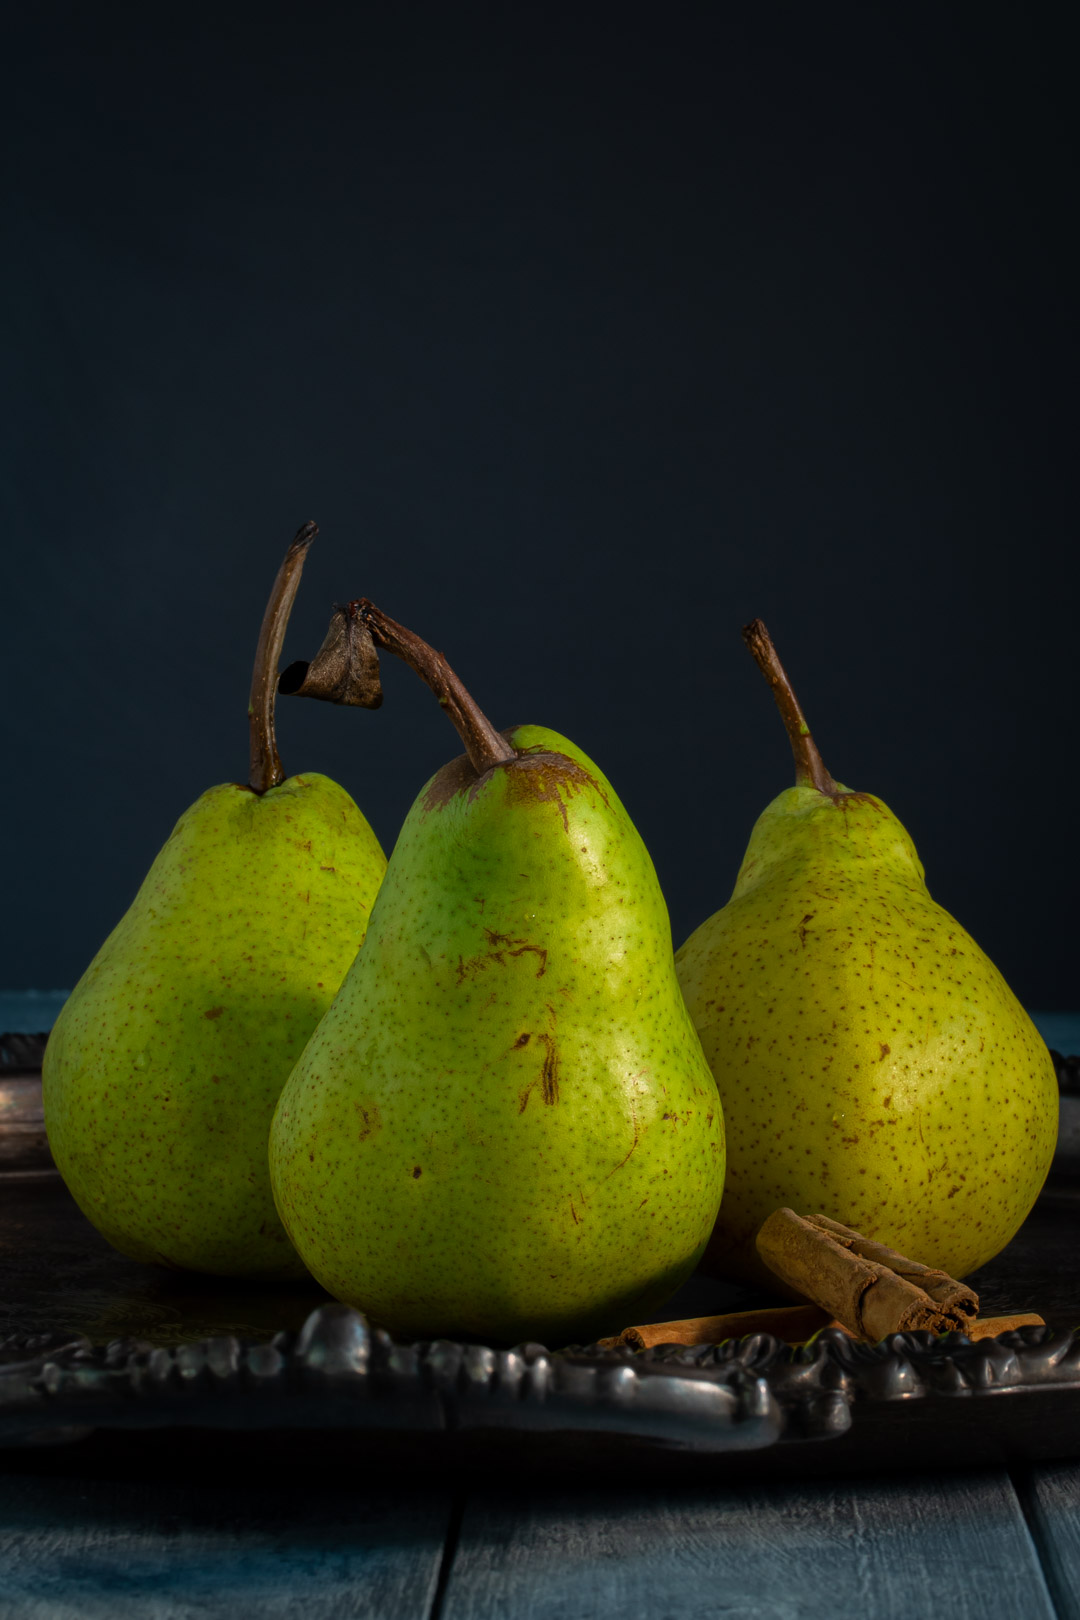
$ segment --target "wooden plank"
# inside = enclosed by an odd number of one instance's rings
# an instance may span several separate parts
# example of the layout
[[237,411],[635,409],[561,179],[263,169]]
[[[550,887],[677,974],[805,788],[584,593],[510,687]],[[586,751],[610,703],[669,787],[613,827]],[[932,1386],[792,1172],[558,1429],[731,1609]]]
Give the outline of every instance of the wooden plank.
[[0,1615],[3,1620],[190,1620],[227,1615],[230,1620],[266,1620],[303,1615],[305,1620],[426,1620],[433,1603],[450,1511],[449,1491],[322,1487],[308,1479],[250,1485],[214,1483],[209,1464],[206,1482],[158,1483],[88,1476],[37,1477],[0,1472]]
[[1060,1620],[1080,1620],[1080,1463],[1064,1462],[1044,1464],[1016,1474],[1015,1478]]
[[912,1620],[947,1614],[951,1620],[985,1620],[986,1614],[1023,1615],[1026,1620],[1053,1620],[1054,1612],[1030,1535],[1007,1475],[1000,1471],[958,1475],[904,1476],[794,1485],[651,1491],[529,1492],[509,1501],[504,1493],[477,1494],[466,1506],[460,1543],[449,1577],[442,1620],[674,1620],[836,1620],[837,1615],[858,1614],[861,1620]]

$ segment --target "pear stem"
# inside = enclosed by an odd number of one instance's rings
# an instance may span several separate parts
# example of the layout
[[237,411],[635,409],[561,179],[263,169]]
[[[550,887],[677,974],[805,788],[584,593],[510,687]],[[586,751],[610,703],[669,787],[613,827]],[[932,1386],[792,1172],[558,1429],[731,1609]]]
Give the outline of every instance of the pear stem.
[[414,633],[388,617],[366,598],[349,604],[349,610],[357,609],[361,620],[367,624],[375,643],[403,660],[431,689],[457,729],[471,763],[478,774],[517,757],[515,752],[482,712],[444,657]]
[[297,591],[308,548],[318,533],[317,525],[311,520],[302,526],[292,541],[280,566],[266,606],[257,644],[248,710],[250,735],[249,787],[259,795],[284,781],[285,775],[277,747],[275,725],[275,700],[279,663],[288,622]]
[[838,796],[840,789],[826,768],[808,727],[786,672],[777,654],[766,627],[761,619],[756,619],[742,630],[744,641],[769,684],[789,737],[796,766],[797,785],[808,785],[832,797]]

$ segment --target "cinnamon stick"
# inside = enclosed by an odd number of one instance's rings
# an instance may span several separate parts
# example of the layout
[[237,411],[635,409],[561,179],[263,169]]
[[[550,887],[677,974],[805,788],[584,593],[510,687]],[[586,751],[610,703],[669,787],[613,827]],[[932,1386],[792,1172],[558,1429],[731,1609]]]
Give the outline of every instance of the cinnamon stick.
[[[829,1319],[827,1312],[815,1305],[768,1308],[625,1328],[621,1334],[598,1341],[600,1347],[642,1350],[661,1344],[692,1346],[717,1343],[758,1333],[766,1333],[794,1345],[804,1343],[825,1327],[838,1327],[850,1337],[858,1337],[838,1321]],[[1030,1325],[1046,1325],[1038,1313],[1029,1312],[1003,1316],[978,1318],[966,1324],[962,1330],[972,1342]]]
[[714,1343],[764,1332],[793,1344],[804,1342],[822,1328],[831,1325],[829,1314],[814,1304],[782,1307],[772,1307],[691,1319],[628,1327],[621,1334],[599,1342],[604,1347],[627,1347],[638,1350],[661,1344],[697,1345]]
[[940,1270],[921,1265],[821,1214],[805,1218],[784,1207],[768,1217],[755,1241],[761,1259],[785,1284],[826,1311],[857,1338],[877,1341],[897,1331],[927,1330],[939,1333],[956,1330],[966,1331],[978,1312],[978,1295]]

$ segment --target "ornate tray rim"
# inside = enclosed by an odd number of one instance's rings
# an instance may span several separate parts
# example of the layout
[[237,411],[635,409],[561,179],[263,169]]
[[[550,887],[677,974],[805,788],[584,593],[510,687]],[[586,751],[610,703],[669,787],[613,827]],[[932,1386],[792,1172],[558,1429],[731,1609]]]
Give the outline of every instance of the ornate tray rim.
[[503,1350],[442,1340],[400,1344],[348,1306],[332,1303],[314,1309],[301,1330],[258,1343],[228,1335],[167,1347],[128,1338],[97,1347],[84,1338],[10,1336],[0,1342],[0,1444],[24,1445],[106,1429],[162,1428],[356,1430],[609,1432],[700,1453],[754,1451],[798,1441],[836,1439],[852,1429],[861,1405],[992,1399],[1033,1391],[1080,1390],[1080,1334],[1032,1325],[974,1342],[961,1334],[898,1333],[874,1345],[852,1341],[839,1329],[826,1329],[806,1345],[793,1347],[764,1333],[698,1347],[663,1345],[639,1352],[590,1346],[552,1352],[538,1343]]
[[[801,1347],[762,1334],[701,1346],[658,1345],[642,1351],[593,1345],[552,1351],[537,1343],[502,1349],[450,1341],[398,1342],[348,1306],[330,1302],[314,1309],[298,1333],[278,1332],[268,1341],[221,1336],[170,1346],[129,1338],[98,1347],[82,1336],[12,1334],[0,1339],[0,1446],[25,1446],[83,1437],[97,1430],[206,1429],[241,1431],[354,1431],[466,1435],[484,1432],[600,1434],[604,1432],[701,1456],[789,1448],[804,1441],[838,1439],[856,1429],[861,1410],[893,1411],[910,1402],[944,1413],[943,1403],[974,1399],[985,1413],[989,1401],[1038,1392],[1080,1391],[1080,1333],[1032,1325],[974,1342],[962,1334],[906,1333],[867,1345],[829,1328]],[[1053,1053],[1063,1094],[1074,1108],[1080,1060]],[[1062,1428],[1059,1455],[1080,1452],[1080,1422]]]

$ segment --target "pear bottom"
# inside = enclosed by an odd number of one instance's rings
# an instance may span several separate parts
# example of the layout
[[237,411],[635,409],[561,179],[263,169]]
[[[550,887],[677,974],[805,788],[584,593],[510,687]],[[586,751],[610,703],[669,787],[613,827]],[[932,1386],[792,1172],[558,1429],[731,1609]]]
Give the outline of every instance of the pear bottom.
[[[625,1327],[653,1317],[689,1278],[701,1258],[700,1252],[651,1281],[644,1287],[634,1286],[608,1294],[585,1308],[578,1304],[561,1310],[556,1302],[536,1310],[522,1309],[512,1298],[471,1310],[466,1302],[456,1308],[424,1308],[381,1314],[362,1289],[341,1294],[342,1301],[365,1313],[373,1325],[404,1339],[446,1339],[473,1341],[504,1348],[533,1341],[555,1350],[570,1345],[587,1345],[604,1336],[618,1335]],[[328,1285],[313,1269],[316,1280]]]
[[701,1022],[706,1051],[716,1066],[728,1129],[729,1159],[723,1202],[703,1263],[707,1272],[782,1291],[755,1251],[755,1236],[774,1209],[787,1206],[801,1215],[825,1214],[913,1259],[963,1279],[987,1263],[1013,1239],[1038,1197],[1053,1158],[1058,1122],[1058,1087],[1050,1055],[1022,1010],[999,980],[982,985],[981,1017],[946,1003],[935,1021],[927,1016],[906,1035],[895,1018],[853,1028],[815,1007],[808,992],[794,991],[799,1041],[786,1039],[779,1017],[764,1024],[772,1044],[761,1056],[741,1038],[752,1009],[729,997],[728,1024]]
[[[310,1271],[329,1292],[397,1336],[470,1338],[491,1344],[589,1342],[655,1314],[696,1268],[712,1229],[721,1187],[709,1141],[691,1129],[660,1119],[648,1126],[633,1153],[622,1142],[621,1122],[597,1111],[561,1132],[548,1109],[519,1113],[515,1097],[483,1146],[434,1127],[432,1119],[402,1121],[390,1098],[377,1103],[362,1093],[347,1100],[353,1141],[365,1130],[374,1132],[361,1144],[372,1166],[368,1175],[347,1164],[349,1119],[331,1120],[322,1109],[316,1130],[298,1122],[295,1092],[286,1087],[271,1137],[271,1176],[282,1222]],[[478,1124],[469,1104],[444,1096],[446,1108]]]
[[[1049,1053],[1029,1020],[997,975],[987,968],[976,1009],[942,997],[904,1030],[900,1015],[851,1018],[798,980],[763,1018],[749,1001],[728,996],[722,1023],[695,997],[705,1049],[717,1073],[728,1130],[729,1157],[723,1204],[703,1262],[706,1271],[780,1291],[777,1280],[756,1255],[755,1236],[772,1211],[787,1206],[801,1215],[824,1214],[916,1260],[962,1279],[986,1264],[1012,1240],[1036,1201],[1052,1162],[1058,1127],[1058,1086]],[[877,994],[885,1003],[884,976],[879,960]],[[766,1033],[750,1044],[745,1033],[757,1027]]]
[[[587,1342],[653,1315],[695,1269],[713,1228],[723,1184],[722,1125],[709,1070],[674,1064],[661,1089],[605,1098],[604,1076],[591,1071],[587,1044],[565,1039],[562,1100],[545,1104],[524,1061],[516,1074],[510,1066],[528,1047],[508,1054],[509,1083],[488,1089],[488,1073],[455,1085],[457,1075],[404,1074],[377,1087],[367,1065],[350,1062],[343,1001],[339,997],[282,1093],[270,1137],[270,1173],[279,1216],[302,1258],[324,1288],[397,1336],[475,1338],[490,1344]],[[329,1071],[322,1060],[341,1055],[341,1068]],[[572,1080],[581,1100],[573,1107]]]
[[[713,1228],[723,1183],[723,1133],[715,1089],[698,1047],[697,1063],[675,1062],[652,1093],[640,1079],[626,1097],[595,1062],[599,1036],[564,1037],[561,1100],[546,1103],[540,1093],[541,1052],[528,1067],[528,1045],[507,1040],[493,1086],[491,1069],[464,1077],[434,1070],[376,1074],[349,1049],[347,1002],[339,996],[283,1091],[270,1135],[270,1173],[279,1216],[308,1269],[329,1292],[397,1335],[468,1337],[494,1344],[584,1342],[631,1325],[658,1310],[696,1267]],[[694,1040],[688,1025],[674,1027],[672,1045]]]

